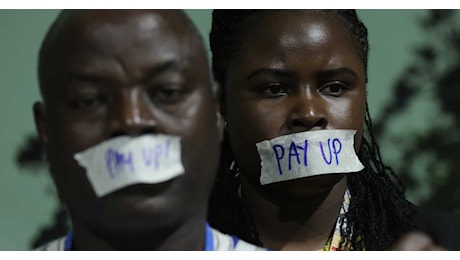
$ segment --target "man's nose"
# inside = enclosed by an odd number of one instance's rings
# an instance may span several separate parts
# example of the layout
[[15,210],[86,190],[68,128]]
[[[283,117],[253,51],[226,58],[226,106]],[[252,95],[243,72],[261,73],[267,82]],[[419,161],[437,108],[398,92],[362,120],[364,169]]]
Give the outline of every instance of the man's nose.
[[152,107],[145,92],[140,88],[131,88],[122,90],[115,102],[110,108],[109,117],[109,128],[110,137],[125,135],[135,136],[150,133],[155,133],[157,130],[157,121],[152,110]]

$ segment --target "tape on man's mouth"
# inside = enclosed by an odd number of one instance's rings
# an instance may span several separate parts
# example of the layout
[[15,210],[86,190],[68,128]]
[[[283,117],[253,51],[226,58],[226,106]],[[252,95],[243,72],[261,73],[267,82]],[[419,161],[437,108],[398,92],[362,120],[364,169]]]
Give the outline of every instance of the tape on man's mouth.
[[74,155],[79,164],[86,169],[87,176],[97,196],[101,197],[105,195],[129,185],[144,183],[145,184],[154,184],[168,181],[184,173],[184,169],[181,160],[181,147],[180,138],[175,136],[161,135],[143,135],[145,136],[135,137],[122,136],[108,140]]

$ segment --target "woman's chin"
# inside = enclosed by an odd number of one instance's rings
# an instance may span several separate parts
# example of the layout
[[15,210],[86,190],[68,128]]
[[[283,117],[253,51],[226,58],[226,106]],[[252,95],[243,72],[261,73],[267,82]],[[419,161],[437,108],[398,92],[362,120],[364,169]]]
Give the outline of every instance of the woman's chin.
[[279,182],[266,185],[262,186],[264,190],[266,190],[269,196],[275,198],[282,198],[294,201],[305,201],[305,199],[312,199],[316,197],[320,197],[327,196],[334,186],[342,180],[346,176],[343,174],[329,174],[325,175],[321,175],[306,177]]

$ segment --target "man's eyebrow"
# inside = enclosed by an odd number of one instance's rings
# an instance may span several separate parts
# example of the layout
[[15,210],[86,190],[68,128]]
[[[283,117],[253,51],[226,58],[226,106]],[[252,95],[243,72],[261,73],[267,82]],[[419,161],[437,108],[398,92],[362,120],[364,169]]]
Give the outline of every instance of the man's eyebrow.
[[275,76],[287,78],[293,78],[295,77],[295,73],[285,70],[280,69],[266,68],[261,68],[254,71],[250,74],[247,77],[247,79],[253,78],[254,77],[266,75],[267,76]]
[[332,69],[319,72],[318,75],[319,78],[332,78],[339,75],[345,74],[349,74],[355,77],[359,77],[358,76],[352,69],[345,67],[339,67],[341,68]]
[[149,69],[148,69],[143,78],[147,80],[155,77],[164,72],[169,71],[180,71],[182,70],[182,66],[175,60],[170,60],[154,66]]
[[[68,78],[71,81],[84,82],[98,84],[109,84],[113,79],[103,74],[99,75],[96,71],[95,73],[82,71],[83,72],[73,72],[69,73]],[[155,77],[164,72],[169,71],[181,71],[182,67],[178,62],[174,60],[170,60],[153,66],[151,68],[147,69],[143,77],[143,80],[150,80]]]
[[83,73],[75,72],[74,73],[70,73],[67,78],[71,81],[82,82],[97,84],[105,84],[110,83],[110,79],[106,78],[103,77],[96,74],[87,73],[81,72]]

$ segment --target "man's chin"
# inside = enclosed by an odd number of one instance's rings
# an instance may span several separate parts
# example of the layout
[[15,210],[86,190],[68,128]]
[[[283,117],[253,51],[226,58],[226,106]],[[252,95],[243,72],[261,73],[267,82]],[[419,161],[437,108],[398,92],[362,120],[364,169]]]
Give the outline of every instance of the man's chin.
[[129,185],[123,188],[117,190],[107,195],[102,197],[103,200],[121,199],[125,197],[137,197],[141,199],[144,198],[149,198],[161,195],[161,194],[166,193],[168,189],[171,189],[174,184],[177,180],[173,179],[168,181],[159,183],[151,184],[143,184],[145,183]]
[[[173,192],[180,186],[180,182],[177,178],[169,181],[156,184],[139,184],[131,185],[100,198],[100,201],[103,207],[108,211],[118,212],[120,216],[133,217],[137,216],[141,217],[145,215],[148,218],[150,214],[156,215],[158,214],[167,213],[174,210],[175,205],[185,199],[178,196],[179,192]],[[117,216],[107,216],[108,218]]]
[[95,228],[100,227],[106,227],[103,229],[112,229],[116,230],[133,229],[137,232],[147,228],[164,225],[176,218],[175,216],[183,213],[186,197],[177,192],[181,183],[174,179],[167,182],[156,184],[137,184],[128,186],[100,198],[88,198],[82,199],[74,198],[66,201],[73,221],[84,222]]
[[121,242],[121,243],[139,241],[151,239],[154,237],[161,237],[161,234],[168,234],[177,228],[179,221],[170,221],[174,219],[169,217],[169,220],[155,218],[147,219],[131,218],[129,219],[112,219],[103,223],[91,223],[88,227],[91,231],[93,233],[107,241],[114,243]]
[[108,233],[115,233],[128,235],[150,234],[156,230],[160,230],[164,228],[172,225],[182,218],[184,207],[176,199],[163,196],[150,197],[143,194],[129,194],[118,200],[113,200],[103,204],[103,209],[96,214],[92,213],[89,225],[96,229],[103,230]]

